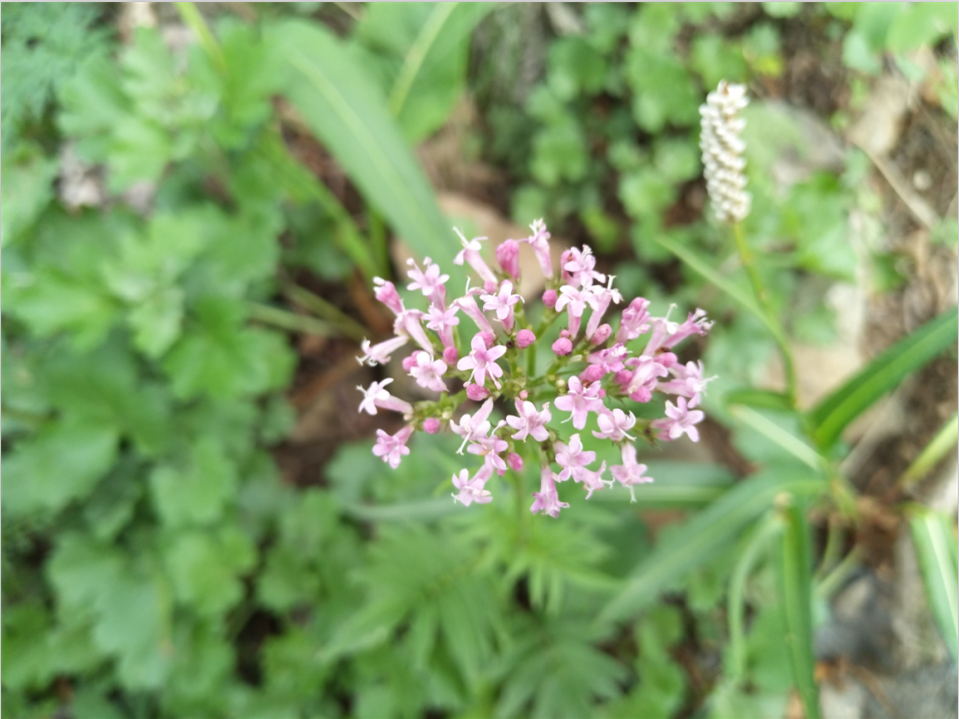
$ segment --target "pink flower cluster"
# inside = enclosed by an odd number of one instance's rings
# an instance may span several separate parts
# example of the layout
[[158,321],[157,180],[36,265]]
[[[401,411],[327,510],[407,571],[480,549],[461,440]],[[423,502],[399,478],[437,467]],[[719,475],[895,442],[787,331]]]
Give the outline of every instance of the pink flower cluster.
[[[704,413],[698,407],[708,381],[701,362],[681,362],[673,349],[688,336],[706,334],[712,324],[699,309],[680,322],[648,314],[649,301],[637,297],[623,307],[614,330],[610,308],[624,302],[611,277],[596,270],[596,259],[588,246],[564,250],[556,273],[551,257],[548,230],[541,219],[531,223],[529,238],[503,241],[496,249],[493,266],[482,254],[482,238],[468,239],[457,231],[462,247],[453,262],[469,265],[481,281],[452,300],[447,294],[448,276],[427,257],[421,265],[409,259],[407,290],[421,293],[428,303],[425,310],[407,307],[393,283],[376,278],[374,296],[394,313],[394,337],[374,345],[364,340],[360,362],[372,366],[388,362],[394,353],[409,346],[412,351],[401,361],[404,372],[426,392],[439,397],[414,403],[393,396],[386,387],[394,381],[388,378],[364,388],[359,410],[376,415],[379,409],[401,413],[407,424],[393,435],[379,429],[373,452],[395,469],[409,450],[407,443],[416,429],[432,434],[447,429],[462,438],[459,449],[482,460],[474,472],[464,467],[452,477],[455,500],[465,505],[492,502],[491,477],[523,469],[523,455],[534,456],[542,468],[539,491],[534,493],[530,511],[555,517],[569,504],[560,500],[556,485],[571,480],[585,490],[586,496],[617,483],[628,488],[635,501],[634,486],[653,481],[637,458],[635,437],[672,441],[684,436],[695,442]],[[525,300],[515,289],[520,278],[519,251],[523,243],[529,244],[546,279],[542,313],[535,327],[527,318]],[[596,452],[584,448],[584,432],[617,445],[619,464],[596,464]],[[628,406],[653,402],[656,396],[666,396],[662,417],[639,420]],[[549,346],[550,366],[535,372],[537,347]],[[507,414],[497,422],[493,413],[498,400]],[[564,422],[577,431],[561,437]]]

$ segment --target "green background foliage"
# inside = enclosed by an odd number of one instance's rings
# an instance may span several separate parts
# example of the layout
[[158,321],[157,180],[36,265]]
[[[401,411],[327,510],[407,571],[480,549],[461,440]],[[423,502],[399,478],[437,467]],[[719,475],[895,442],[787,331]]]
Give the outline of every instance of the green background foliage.
[[[808,342],[836,339],[821,287],[855,280],[882,256],[859,257],[843,240],[848,212],[874,200],[862,187],[869,164],[858,150],[843,147],[840,168],[810,172],[784,189],[773,180],[777,157],[812,152],[794,116],[771,103],[750,109],[749,168],[755,207],[744,228],[753,251],[775,257],[758,268],[771,291],[772,320],[752,297],[729,238],[701,213],[675,222],[667,217],[699,183],[698,104],[720,78],[759,85],[786,72],[783,42],[789,22],[803,22],[838,41],[849,84],[862,86],[888,62],[916,75],[907,53],[924,46],[954,51],[955,5],[765,3],[740,23],[734,4],[592,4],[575,9],[576,30],[550,34],[542,51],[542,75],[520,103],[502,93],[497,62],[470,63],[471,40],[483,31],[518,22],[522,8],[486,4],[262,5],[244,14],[165,5],[161,25],[186,30],[190,42],[173,42],[156,26],[120,33],[116,8],[98,4],[28,3],[3,6],[3,704],[9,717],[370,717],[781,717],[793,690],[815,717],[812,634],[820,588],[808,510],[845,508],[842,430],[880,397],[956,343],[954,309],[899,342],[809,412],[755,382],[782,332]],[[285,482],[271,449],[290,434],[297,415],[288,398],[299,358],[290,334],[358,338],[373,333],[333,301],[307,293],[292,278],[305,274],[336,285],[392,273],[387,237],[394,232],[415,252],[447,263],[457,247],[413,147],[441,129],[467,89],[473,89],[486,133],[482,158],[501,167],[510,181],[508,203],[517,221],[539,216],[593,244],[618,275],[624,294],[705,306],[719,319],[705,359],[716,380],[706,407],[731,428],[737,449],[759,470],[740,478],[721,465],[652,457],[655,483],[636,505],[615,490],[552,521],[515,512],[507,496],[480,511],[464,511],[449,500],[449,476],[460,466],[451,438],[419,436],[398,471],[386,471],[365,441],[343,445],[309,487]],[[955,654],[955,526],[929,510],[913,507],[909,520],[935,620]],[[348,178],[357,196],[346,201],[290,148],[295,131],[310,137]],[[103,184],[100,202],[72,204],[61,194],[67,150]],[[942,52],[937,110],[956,118],[954,55]],[[691,645],[715,667],[704,684],[687,667]],[[316,316],[290,311],[283,299],[296,295]],[[530,466],[519,482],[527,493],[538,479]],[[664,529],[657,510],[682,513]]]

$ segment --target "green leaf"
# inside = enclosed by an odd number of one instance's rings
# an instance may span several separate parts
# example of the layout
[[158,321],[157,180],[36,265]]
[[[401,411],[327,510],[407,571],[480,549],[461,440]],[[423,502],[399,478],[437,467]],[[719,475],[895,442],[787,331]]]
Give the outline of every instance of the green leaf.
[[211,533],[196,531],[176,533],[164,545],[164,559],[177,599],[193,608],[198,613],[205,616],[215,616],[221,614],[235,604],[243,595],[243,587],[237,575],[250,568],[255,560],[255,550],[250,541],[244,534],[234,527],[226,525]]
[[445,120],[464,87],[466,63],[470,34],[478,23],[493,6],[488,3],[385,3],[369,5],[355,29],[353,40],[378,57],[385,68],[383,90],[389,98],[389,108],[408,141],[417,142],[435,131]]
[[115,428],[62,420],[49,424],[34,436],[17,444],[15,450],[3,458],[5,509],[16,516],[39,511],[56,513],[72,501],[85,498],[114,463],[119,438]]
[[792,409],[788,397],[781,392],[757,388],[745,387],[740,387],[727,392],[723,397],[724,404],[728,407],[739,405],[755,408],[788,411]]
[[959,619],[957,619],[958,583],[955,554],[956,537],[953,518],[927,509],[915,504],[909,508],[907,515],[912,539],[932,615],[954,662],[959,652]]
[[228,299],[205,298],[196,304],[196,321],[165,357],[163,367],[171,377],[174,395],[184,398],[206,395],[215,398],[229,398],[255,395],[284,385],[292,369],[293,356],[282,337],[276,333],[257,328],[244,327],[241,323],[243,308]]
[[236,481],[236,469],[226,455],[224,450],[212,436],[200,437],[192,447],[188,463],[184,466],[161,465],[155,468],[149,477],[154,503],[162,521],[167,525],[174,527],[190,524],[207,524],[219,519],[227,503],[234,493]]
[[821,448],[829,448],[837,442],[846,427],[885,394],[899,385],[907,376],[956,344],[957,332],[957,309],[952,307],[889,348],[869,363],[866,367],[819,403],[809,414],[809,418],[814,427],[813,437]]
[[299,21],[285,21],[267,29],[269,41],[275,43],[285,62],[283,88],[290,101],[357,184],[369,202],[375,205],[417,254],[432,257],[446,267],[458,248],[455,238],[437,205],[427,180],[415,162],[373,81],[354,63],[341,43],[322,27]]
[[811,555],[808,523],[801,509],[794,504],[783,510],[785,526],[783,533],[778,567],[780,580],[784,641],[789,654],[794,684],[798,691],[804,708],[804,716],[810,719],[818,719],[820,715],[818,692],[814,675],[812,605]]
[[687,521],[680,532],[684,541],[660,544],[635,569],[625,585],[600,612],[598,622],[607,622],[625,619],[654,601],[660,592],[677,582],[690,570],[709,560],[758,516],[769,508],[776,494],[785,491],[801,494],[818,494],[826,491],[827,486],[823,477],[812,474],[807,468],[794,465],[772,467],[732,488],[707,508]]
[[42,155],[37,147],[21,147],[17,153],[9,153],[15,157],[4,156],[2,175],[3,179],[2,198],[5,211],[0,219],[0,234],[4,245],[12,243],[33,223],[53,196],[53,182],[57,172],[56,162]]

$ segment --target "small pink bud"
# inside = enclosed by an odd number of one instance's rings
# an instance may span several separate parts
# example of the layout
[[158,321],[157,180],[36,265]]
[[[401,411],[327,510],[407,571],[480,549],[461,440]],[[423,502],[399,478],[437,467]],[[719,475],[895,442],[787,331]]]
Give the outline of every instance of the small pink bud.
[[380,278],[374,278],[374,295],[376,299],[385,305],[392,311],[397,314],[403,311],[403,304],[395,285],[391,282],[385,281]]
[[493,347],[496,343],[496,338],[494,333],[489,331],[484,331],[480,333],[480,335],[484,342],[487,348]]
[[623,387],[627,387],[631,381],[633,376],[633,372],[628,369],[624,369],[619,371],[615,375],[615,381]]
[[487,389],[481,385],[473,383],[466,386],[467,397],[471,400],[476,401],[481,401],[485,399],[490,395]]
[[593,345],[600,345],[607,341],[612,333],[612,329],[608,322],[600,325],[594,333],[589,339],[590,343]]
[[529,394],[527,390],[524,389],[519,392],[518,396],[520,400],[524,400],[528,399]]
[[580,376],[581,380],[585,383],[589,383],[600,380],[605,374],[602,367],[598,365],[589,365]]
[[449,365],[454,365],[458,358],[458,353],[456,347],[452,345],[445,347],[442,355],[445,362]]
[[516,280],[519,276],[519,263],[518,259],[519,251],[519,244],[516,240],[508,239],[499,245],[496,250],[496,259],[503,271]]
[[414,353],[414,354],[409,355],[402,360],[402,367],[405,372],[409,372],[416,364]]
[[572,350],[572,342],[566,337],[559,337],[552,345],[552,350],[556,355],[563,356],[568,355]]
[[428,434],[436,434],[440,430],[441,424],[440,419],[433,417],[431,417],[424,420],[422,426],[423,430]]
[[542,300],[545,306],[550,309],[554,308],[558,299],[558,292],[554,289],[548,289],[543,293]]
[[525,349],[534,343],[536,339],[535,335],[531,329],[520,329],[516,336],[516,345],[521,349]]
[[661,352],[656,357],[656,361],[662,365],[668,368],[677,364],[678,360],[677,356],[671,352]]
[[515,471],[522,471],[524,464],[522,457],[518,454],[514,452],[510,452],[507,458],[508,466]]

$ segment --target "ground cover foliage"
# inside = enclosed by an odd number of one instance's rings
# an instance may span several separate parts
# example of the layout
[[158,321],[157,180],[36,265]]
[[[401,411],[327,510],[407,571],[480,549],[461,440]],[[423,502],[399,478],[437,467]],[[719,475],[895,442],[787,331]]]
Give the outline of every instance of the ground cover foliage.
[[[475,4],[261,5],[241,12],[171,4],[137,20],[115,6],[27,3],[3,7],[3,703],[10,717],[715,717],[779,717],[798,702],[808,718],[818,714],[813,633],[830,616],[830,596],[863,557],[862,485],[846,469],[848,427],[876,402],[935,360],[954,366],[955,309],[935,308],[888,342],[858,374],[810,407],[764,381],[782,337],[825,343],[844,340],[825,296],[836,283],[870,283],[870,291],[894,293],[912,280],[895,247],[845,243],[853,212],[876,237],[886,199],[870,184],[870,157],[846,145],[826,164],[816,161],[803,126],[782,103],[753,103],[747,144],[753,209],[743,228],[769,296],[756,301],[730,235],[708,219],[702,195],[697,106],[721,78],[761,91],[803,85],[790,62],[797,38],[811,36],[832,76],[833,101],[809,93],[809,104],[838,129],[850,124],[876,76],[893,71],[922,86],[927,112],[956,121],[954,4],[595,5],[546,9]],[[449,498],[456,442],[420,436],[396,472],[371,455],[368,424],[311,475],[283,473],[281,446],[300,424],[296,390],[309,383],[306,337],[326,337],[352,364],[362,335],[385,334],[381,318],[350,288],[399,274],[389,254],[392,234],[447,266],[457,247],[413,148],[442,130],[465,95],[478,105],[467,160],[500,168],[502,208],[522,223],[542,214],[558,233],[592,243],[626,295],[707,308],[717,320],[705,359],[716,379],[706,404],[726,450],[712,463],[652,457],[654,483],[631,505],[624,491],[582,502],[559,522],[518,512],[509,501],[464,511]],[[943,650],[956,657],[954,521],[898,489],[886,496],[887,510],[911,537]],[[955,442],[954,406],[905,461],[902,488],[928,476]],[[927,229],[931,245],[953,257],[955,210],[933,204],[942,220]],[[784,152],[806,169],[788,183],[777,180]],[[348,425],[354,411],[353,396],[337,412]]]

